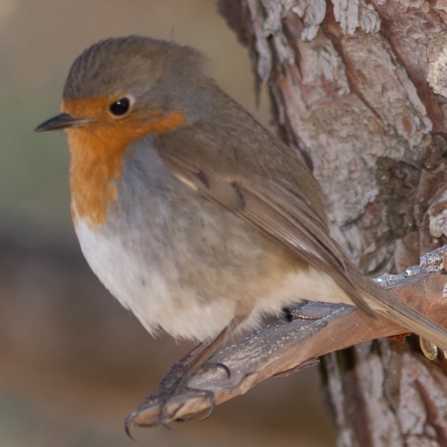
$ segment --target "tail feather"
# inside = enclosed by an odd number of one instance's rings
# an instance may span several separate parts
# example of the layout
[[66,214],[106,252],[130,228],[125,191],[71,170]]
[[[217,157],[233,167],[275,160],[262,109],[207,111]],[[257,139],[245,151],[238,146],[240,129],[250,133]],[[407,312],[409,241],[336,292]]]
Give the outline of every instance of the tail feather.
[[361,294],[363,298],[373,311],[374,313],[378,314],[404,328],[432,342],[436,345],[445,350],[447,349],[447,329],[430,320],[414,309],[398,300],[397,295],[394,300],[393,294],[386,290],[368,281],[367,287],[363,288]]

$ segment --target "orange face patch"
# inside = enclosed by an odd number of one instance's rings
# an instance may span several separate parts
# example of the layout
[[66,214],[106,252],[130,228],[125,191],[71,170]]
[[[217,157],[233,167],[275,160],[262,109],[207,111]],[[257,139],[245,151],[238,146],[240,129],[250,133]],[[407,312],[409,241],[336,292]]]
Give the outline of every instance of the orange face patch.
[[70,177],[70,185],[72,197],[72,210],[73,218],[85,218],[90,225],[99,225],[106,222],[109,205],[117,198],[117,190],[114,182],[121,178],[123,157],[130,144],[147,135],[154,134],[162,134],[175,129],[186,122],[185,117],[181,112],[173,112],[165,114],[149,112],[143,120],[140,116],[133,118],[131,112],[127,117],[120,119],[115,119],[108,114],[109,104],[114,101],[107,98],[88,99],[64,101],[62,110],[77,118],[92,118],[93,122],[82,127],[67,129],[67,133],[71,156]]

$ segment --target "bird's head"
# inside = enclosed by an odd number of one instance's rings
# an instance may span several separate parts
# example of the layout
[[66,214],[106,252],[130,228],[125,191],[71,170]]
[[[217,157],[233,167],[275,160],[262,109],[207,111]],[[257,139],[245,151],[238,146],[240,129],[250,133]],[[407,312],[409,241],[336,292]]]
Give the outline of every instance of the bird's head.
[[65,129],[69,132],[87,132],[101,138],[132,141],[148,134],[162,134],[183,125],[194,122],[207,112],[209,105],[201,87],[208,82],[205,59],[197,50],[169,42],[138,36],[129,36],[100,41],[82,52],[72,65],[64,87],[61,113],[39,125],[36,131],[45,131]]

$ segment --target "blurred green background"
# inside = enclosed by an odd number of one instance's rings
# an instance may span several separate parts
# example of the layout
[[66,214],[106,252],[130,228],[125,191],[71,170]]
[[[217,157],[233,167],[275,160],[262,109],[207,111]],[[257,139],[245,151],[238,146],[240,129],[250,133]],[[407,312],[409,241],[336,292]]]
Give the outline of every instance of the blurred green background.
[[[213,0],[134,0],[127,2],[115,0],[38,0],[0,0],[0,104],[1,108],[0,133],[2,137],[0,149],[0,383],[0,447],[34,446],[125,446],[136,445],[125,437],[122,427],[123,417],[139,403],[147,392],[155,389],[161,375],[175,359],[191,347],[185,343],[177,344],[167,336],[154,339],[147,335],[137,321],[111,298],[88,269],[80,254],[70,223],[67,178],[68,156],[63,135],[32,133],[35,126],[58,111],[62,86],[70,64],[82,49],[101,38],[136,33],[176,40],[202,49],[211,59],[214,73],[223,87],[268,125],[268,106],[265,99],[258,110],[255,106],[251,72],[247,54],[218,14]],[[334,446],[334,436],[320,387],[317,370],[311,369],[286,379],[273,380],[242,397],[217,408],[209,420],[177,426],[175,430],[155,429],[135,432],[139,445],[164,446],[267,446]]]

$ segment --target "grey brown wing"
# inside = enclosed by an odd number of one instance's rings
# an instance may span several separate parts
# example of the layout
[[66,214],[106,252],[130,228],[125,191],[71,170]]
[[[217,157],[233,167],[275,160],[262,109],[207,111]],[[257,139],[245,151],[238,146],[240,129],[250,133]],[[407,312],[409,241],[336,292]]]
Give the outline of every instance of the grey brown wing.
[[[316,268],[329,274],[352,300],[356,304],[371,315],[379,314],[447,350],[447,331],[408,306],[388,291],[381,288],[358,272],[346,258],[336,242],[330,237],[321,200],[321,193],[309,171],[292,157],[285,154],[278,154],[278,160],[274,159],[276,147],[267,146],[261,141],[239,151],[234,147],[225,147],[225,143],[217,144],[214,136],[210,134],[205,142],[189,134],[159,151],[160,156],[179,179],[199,193],[246,220],[275,240],[289,248],[298,256]],[[225,150],[233,151],[236,157],[230,158]],[[295,174],[299,179],[299,183],[293,181]],[[256,150],[261,150],[258,162]],[[289,168],[283,164],[291,163]],[[265,133],[259,137],[264,139]]]
[[271,179],[263,179],[251,174],[249,179],[240,178],[216,172],[210,168],[199,166],[190,160],[183,159],[175,154],[161,151],[160,155],[179,179],[206,197],[218,203],[255,226],[269,237],[288,247],[299,257],[305,260],[314,267],[329,274],[358,306],[371,313],[369,306],[362,298],[348,276],[348,262],[338,246],[329,235],[326,223],[315,213],[306,199],[300,193],[296,194]]

